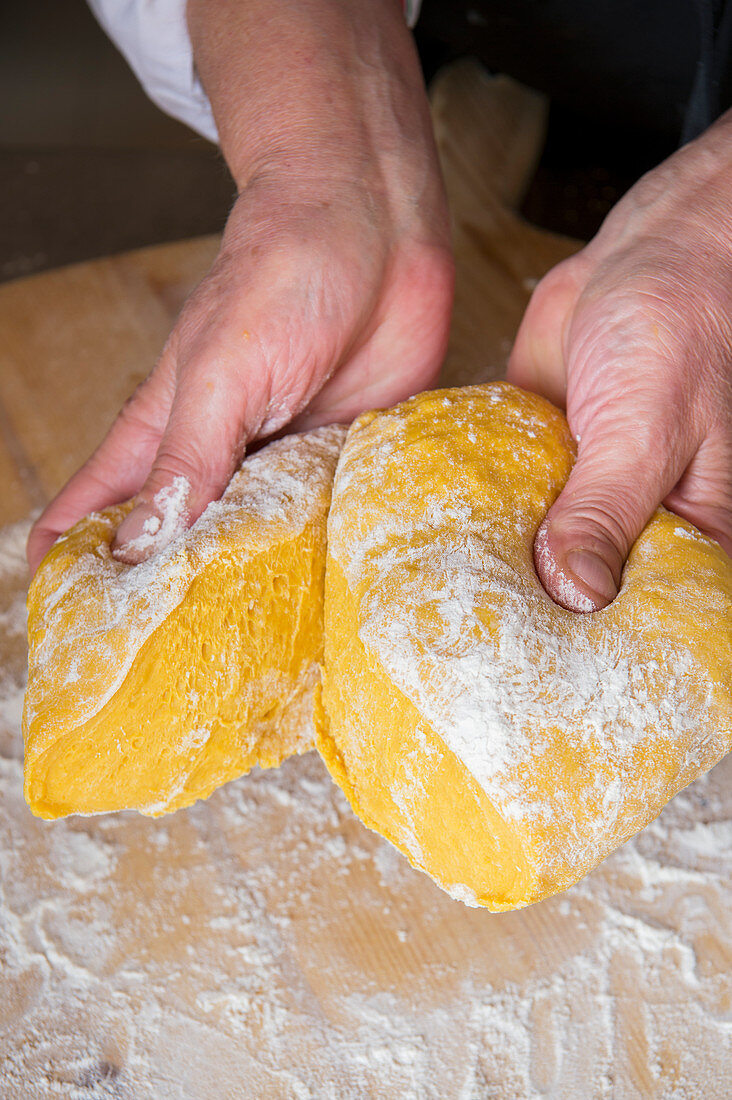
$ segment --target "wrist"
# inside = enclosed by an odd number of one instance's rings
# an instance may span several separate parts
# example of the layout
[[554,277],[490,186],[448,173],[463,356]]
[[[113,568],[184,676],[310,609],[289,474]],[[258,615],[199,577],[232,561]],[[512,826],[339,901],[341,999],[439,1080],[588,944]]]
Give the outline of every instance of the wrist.
[[218,126],[222,150],[240,191],[260,175],[338,177],[369,179],[379,173],[389,175],[389,160],[403,153],[405,145],[431,144],[426,98],[416,55],[398,0],[310,0],[278,4],[274,11],[268,0],[188,0],[188,19],[196,64]]

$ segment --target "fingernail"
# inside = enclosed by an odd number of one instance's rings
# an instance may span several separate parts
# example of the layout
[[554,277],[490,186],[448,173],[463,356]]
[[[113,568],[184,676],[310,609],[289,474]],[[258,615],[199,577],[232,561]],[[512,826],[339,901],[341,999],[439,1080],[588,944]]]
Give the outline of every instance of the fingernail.
[[186,478],[178,475],[171,484],[156,493],[151,504],[142,502],[132,510],[119,527],[112,548],[114,559],[133,565],[138,564],[164,549],[188,527],[190,515],[188,504],[190,493],[190,485]]
[[565,558],[567,569],[580,584],[598,610],[613,601],[618,591],[611,570],[604,560],[596,554],[587,550],[573,550],[568,552]]
[[117,531],[112,546],[112,553],[115,559],[131,564],[138,564],[156,550],[156,536],[159,537],[162,524],[161,518],[150,505],[140,504],[133,509],[123,521]]

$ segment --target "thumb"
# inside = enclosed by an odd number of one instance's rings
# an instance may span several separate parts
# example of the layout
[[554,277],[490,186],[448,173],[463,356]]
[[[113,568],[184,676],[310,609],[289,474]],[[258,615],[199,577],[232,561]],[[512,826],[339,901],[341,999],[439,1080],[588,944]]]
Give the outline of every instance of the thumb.
[[548,513],[537,534],[534,549],[535,566],[543,586],[555,602],[573,612],[588,612],[602,609],[618,594],[623,566],[632,545],[658,506],[678,479],[681,471],[676,469],[652,424],[645,431],[636,425],[614,425],[609,422],[587,431],[587,439],[581,438],[578,459],[564,489]]
[[210,368],[204,371],[187,370],[180,378],[168,421],[149,475],[137,496],[135,506],[118,528],[112,549],[115,559],[131,565],[138,564],[161,550],[183,531],[192,525],[210,502],[221,496],[244,452],[246,415],[246,402],[241,380]]

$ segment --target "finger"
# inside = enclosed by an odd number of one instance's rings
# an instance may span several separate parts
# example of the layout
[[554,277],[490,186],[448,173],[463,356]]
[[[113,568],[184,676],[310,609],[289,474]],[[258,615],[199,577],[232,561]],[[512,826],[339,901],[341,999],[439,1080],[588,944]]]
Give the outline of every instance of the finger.
[[102,443],[45,509],[32,528],[27,545],[27,557],[31,575],[35,572],[42,559],[59,536],[85,515],[130,498],[140,489],[149,471],[167,421],[172,399],[172,388],[162,360],[160,365],[146,381],[142,383],[124,405]]
[[208,504],[221,495],[243,455],[247,434],[252,434],[251,423],[263,420],[264,409],[252,409],[247,403],[247,391],[240,374],[210,363],[204,368],[189,362],[180,377],[169,419],[149,475],[138,494],[138,503],[121,524],[112,546],[116,559],[135,565],[160,550],[198,518]]
[[728,555],[732,556],[732,443],[727,432],[708,436],[702,444],[679,482],[663,502],[667,508],[691,522],[702,532],[719,542]]
[[506,378],[510,383],[543,396],[562,409],[566,404],[565,335],[586,276],[586,265],[580,253],[557,265],[538,284],[530,300],[520,326],[509,360]]
[[617,596],[623,567],[631,546],[657,507],[677,482],[686,464],[688,440],[670,437],[667,417],[664,421],[625,395],[625,400],[606,401],[597,417],[587,425],[580,440],[578,459],[566,485],[538,531],[534,551],[536,570],[547,592],[558,604],[576,613],[602,609]]

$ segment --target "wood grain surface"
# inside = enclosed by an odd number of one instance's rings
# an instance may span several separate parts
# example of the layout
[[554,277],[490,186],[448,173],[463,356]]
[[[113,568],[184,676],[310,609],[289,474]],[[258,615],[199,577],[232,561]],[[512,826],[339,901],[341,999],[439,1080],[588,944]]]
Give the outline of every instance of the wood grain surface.
[[[140,1100],[273,1097],[481,1100],[489,1098],[724,1097],[732,1070],[731,773],[729,761],[675,800],[659,821],[566,895],[515,913],[495,916],[454,903],[354,818],[313,754],[230,784],[205,803],[156,822],[126,814],[48,824],[31,819],[20,792],[20,744],[16,724],[0,736],[5,802],[0,809],[0,960],[0,1093],[3,1097]],[[121,403],[153,365],[181,303],[214,258],[217,241],[209,238],[135,252],[26,279],[0,289],[0,523],[13,524],[49,499],[99,441]],[[546,104],[535,94],[464,63],[440,75],[432,92],[435,126],[453,213],[458,275],[455,317],[443,381],[460,383],[500,376],[532,285],[547,269],[578,246],[525,224],[516,211],[541,149]],[[1,559],[0,644],[8,684],[21,685],[24,648],[15,615],[25,582],[16,541]]]

